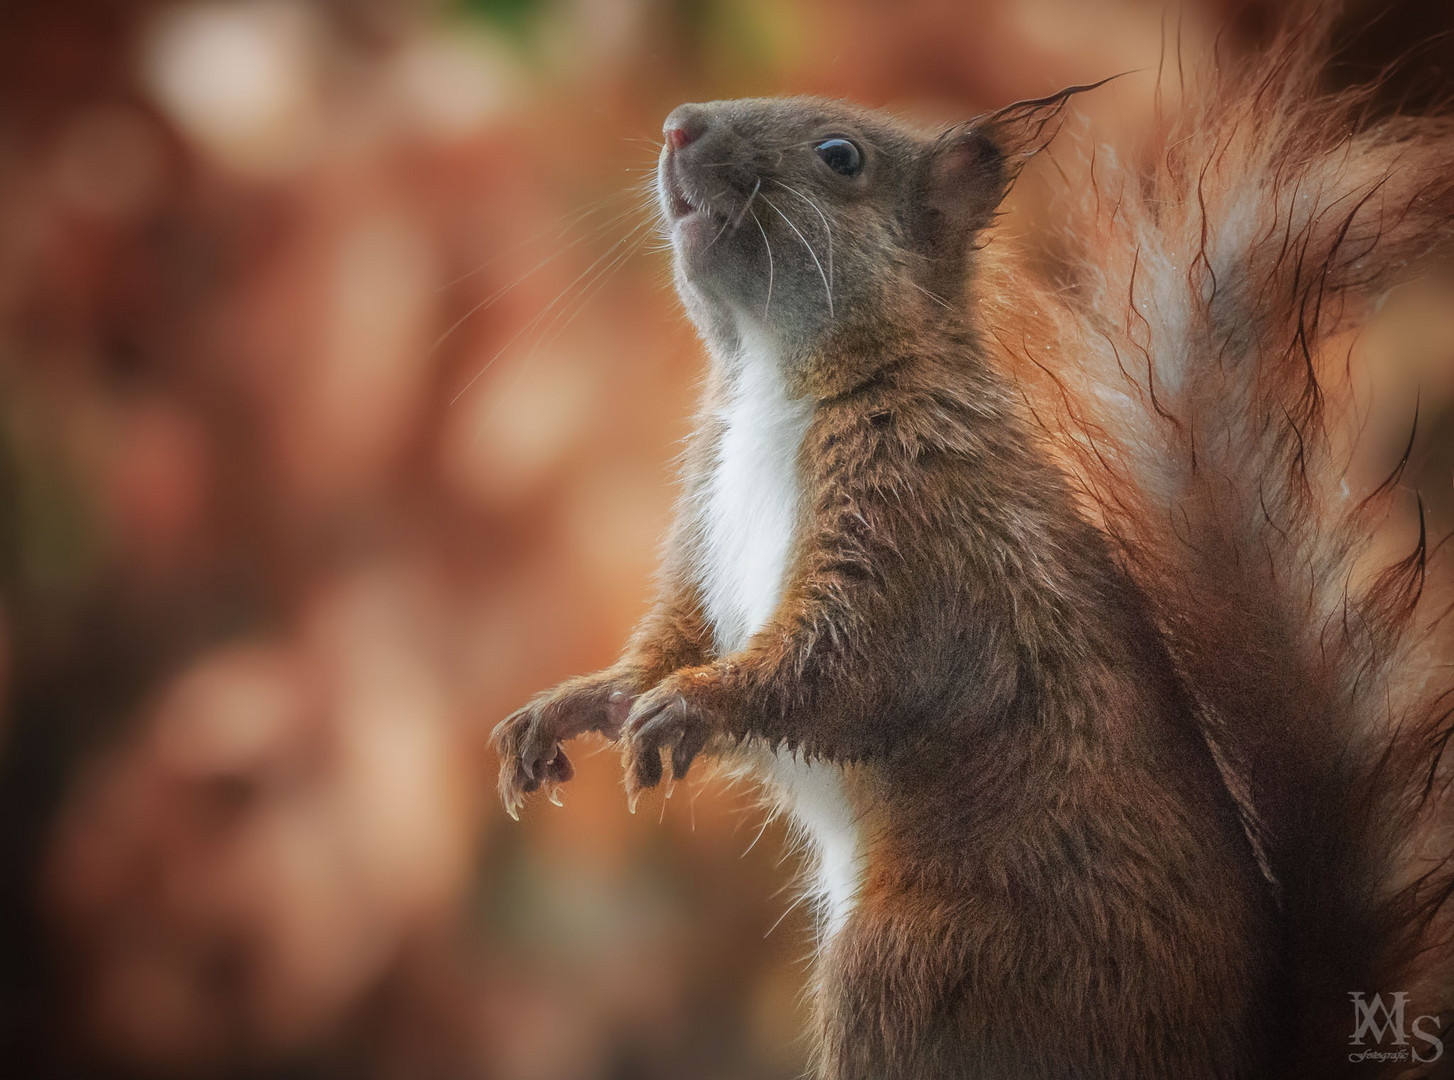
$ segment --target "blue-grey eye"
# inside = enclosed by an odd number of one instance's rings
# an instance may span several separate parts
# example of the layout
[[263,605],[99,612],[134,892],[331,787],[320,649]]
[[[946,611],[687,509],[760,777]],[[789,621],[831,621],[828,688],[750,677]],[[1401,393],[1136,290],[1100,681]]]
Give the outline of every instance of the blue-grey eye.
[[820,158],[835,172],[841,175],[850,177],[856,175],[862,170],[863,156],[858,146],[851,141],[843,138],[831,138],[817,145],[815,149]]

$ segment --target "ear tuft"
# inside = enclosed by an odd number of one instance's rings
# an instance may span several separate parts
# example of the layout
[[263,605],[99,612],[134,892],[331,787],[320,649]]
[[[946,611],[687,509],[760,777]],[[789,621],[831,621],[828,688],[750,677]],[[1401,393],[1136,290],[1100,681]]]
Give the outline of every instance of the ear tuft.
[[1017,102],[944,133],[931,149],[924,192],[925,240],[932,247],[963,243],[990,224],[998,207],[1027,161],[1046,147],[1058,131],[1067,105],[1074,96],[1098,88],[1120,75],[1092,84],[1072,86],[1046,97]]
[[1123,72],[1092,83],[1071,86],[1044,97],[1014,102],[982,118],[980,124],[994,133],[995,140],[1009,156],[1020,159],[1021,164],[1048,146],[1058,132],[1067,106],[1075,96],[1096,89],[1124,76]]

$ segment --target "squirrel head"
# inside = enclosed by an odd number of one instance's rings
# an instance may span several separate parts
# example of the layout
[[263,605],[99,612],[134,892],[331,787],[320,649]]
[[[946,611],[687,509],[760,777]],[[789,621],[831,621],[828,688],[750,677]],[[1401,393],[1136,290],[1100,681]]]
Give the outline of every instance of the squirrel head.
[[972,274],[973,252],[1024,160],[1044,144],[1044,131],[1071,91],[1051,99],[1015,106],[937,134],[926,134],[889,115],[835,101],[811,98],[742,99],[680,106],[667,117],[656,179],[660,210],[674,253],[676,284],[689,313],[716,352],[730,354],[744,338],[767,339],[782,356],[822,358],[846,341],[881,341],[914,336],[926,320],[941,320],[962,310],[964,290]]

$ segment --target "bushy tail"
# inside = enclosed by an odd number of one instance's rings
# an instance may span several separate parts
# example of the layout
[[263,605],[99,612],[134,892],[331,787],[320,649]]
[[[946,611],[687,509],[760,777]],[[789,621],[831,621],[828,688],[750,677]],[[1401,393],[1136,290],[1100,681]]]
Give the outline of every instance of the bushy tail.
[[[1041,252],[1041,272],[992,243],[984,255],[977,302],[988,343],[1021,380],[1028,403],[1151,601],[1261,843],[1286,916],[1286,955],[1294,992],[1287,1008],[1289,1075],[1375,1075],[1373,1061],[1349,1062],[1360,1013],[1350,994],[1404,1004],[1404,1044],[1364,1031],[1363,1049],[1410,1052],[1390,1070],[1454,1071],[1454,961],[1450,945],[1454,800],[1448,746],[1454,719],[1453,543],[1438,552],[1418,495],[1406,489],[1396,452],[1381,477],[1362,481],[1352,471],[1371,406],[1366,383],[1380,362],[1370,320],[1391,288],[1429,271],[1454,249],[1454,121],[1373,112],[1374,88],[1330,94],[1319,89],[1325,25],[1305,20],[1252,60],[1208,72],[1160,132],[1149,160],[1122,157],[1102,146],[1055,144],[1067,217],[1063,251]],[[1421,1030],[1448,1043],[1440,1063],[1421,1066],[1438,1048],[1411,1029],[1422,1014]],[[1408,400],[1405,432],[1411,445],[1417,405]]]

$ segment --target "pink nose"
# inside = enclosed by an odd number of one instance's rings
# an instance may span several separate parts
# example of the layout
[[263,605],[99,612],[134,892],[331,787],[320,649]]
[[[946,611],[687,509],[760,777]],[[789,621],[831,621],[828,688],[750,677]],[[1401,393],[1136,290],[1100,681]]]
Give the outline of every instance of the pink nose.
[[683,149],[695,139],[698,133],[683,126],[667,128],[664,133],[668,147],[674,151]]
[[681,106],[674,110],[663,125],[663,132],[668,152],[680,151],[699,138],[708,129],[708,112],[701,106],[690,104]]

